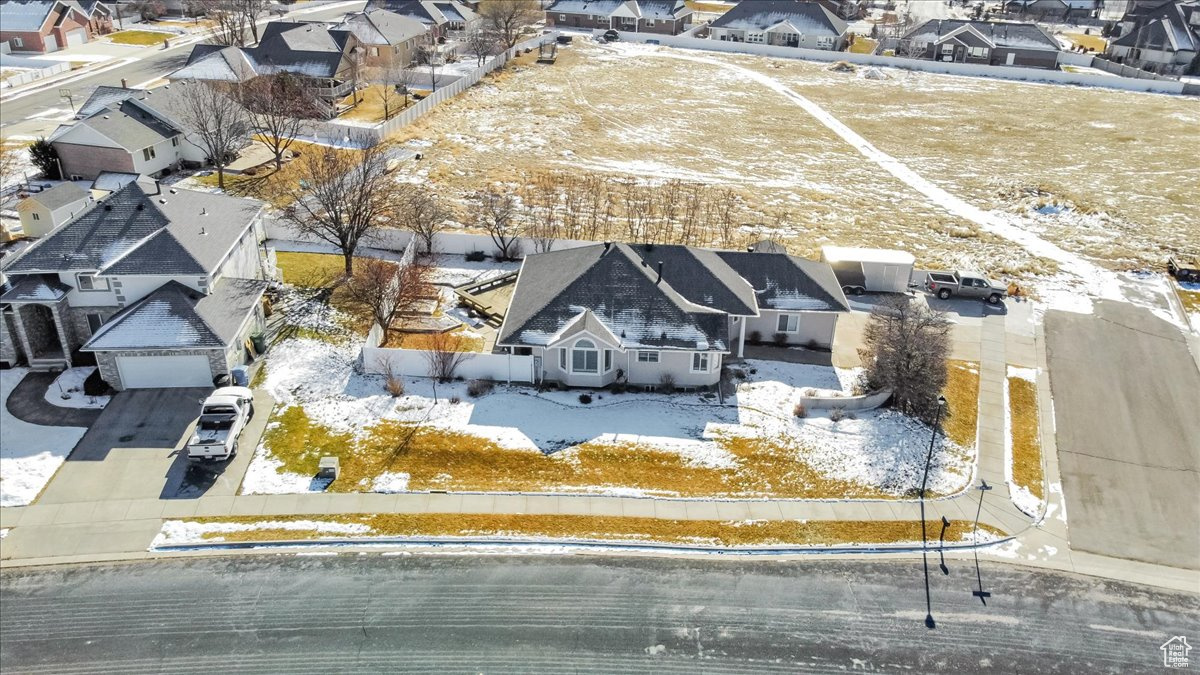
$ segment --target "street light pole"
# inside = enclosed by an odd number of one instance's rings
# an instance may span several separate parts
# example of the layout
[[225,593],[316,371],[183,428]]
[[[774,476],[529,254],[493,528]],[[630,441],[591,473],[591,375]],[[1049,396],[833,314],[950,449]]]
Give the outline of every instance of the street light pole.
[[978,542],[977,533],[982,504],[985,492],[993,489],[985,481],[981,480],[981,484],[977,488],[980,492],[980,496],[977,508],[977,512],[973,529],[973,535],[972,539],[975,562],[977,570],[977,574],[978,590],[971,593],[976,597],[979,597],[982,603],[986,606],[986,599],[991,596],[990,592],[984,591],[982,584],[981,570],[978,557]]
[[927,552],[927,537],[925,513],[925,496],[930,465],[940,419],[946,403],[944,396],[939,396],[937,400],[938,407],[932,431],[931,439],[927,455],[919,497],[920,503],[922,538],[922,547],[927,607],[927,614],[925,620],[926,627],[932,629],[936,627],[931,610],[931,597],[929,583]]

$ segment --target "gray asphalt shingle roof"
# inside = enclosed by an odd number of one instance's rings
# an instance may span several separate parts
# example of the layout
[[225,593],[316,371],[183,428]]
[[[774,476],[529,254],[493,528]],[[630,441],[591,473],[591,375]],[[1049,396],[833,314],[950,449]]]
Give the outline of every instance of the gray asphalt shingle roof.
[[903,39],[927,42],[934,42],[943,36],[965,26],[970,26],[998,47],[1020,49],[1049,50],[1060,51],[1060,44],[1035,23],[973,21],[967,20],[946,20],[934,19],[924,22],[905,35]]
[[52,275],[28,275],[15,280],[11,285],[0,297],[0,302],[33,302],[56,301],[66,296],[71,289]]
[[170,281],[114,316],[82,348],[87,351],[142,349],[224,348],[232,344],[245,320],[258,304],[267,285],[265,281],[227,278],[222,280],[206,295],[175,281]]
[[207,274],[213,271],[248,228],[263,207],[261,202],[196,191],[162,189],[160,194],[148,194],[141,183],[135,182],[123,187],[75,219],[34,244],[5,267],[8,272],[40,272],[97,271],[114,274]]
[[764,30],[783,22],[790,22],[802,35],[823,35],[838,36],[844,34],[848,27],[845,22],[819,3],[805,0],[748,0],[739,3],[712,23],[712,27],[739,30]]
[[751,286],[713,251],[704,249],[674,245],[632,245],[631,247],[657,275],[657,264],[663,262],[663,278],[675,289],[692,303],[737,315],[757,315],[756,297]]
[[660,348],[725,350],[728,341],[726,313],[691,303],[665,281],[657,282],[656,268],[644,262],[631,247],[618,243],[610,246],[596,245],[526,256],[497,343],[543,345],[551,343],[585,311],[589,311],[626,347],[646,346]]
[[352,15],[339,25],[339,28],[351,31],[362,43],[375,45],[382,44],[397,45],[424,34],[427,30],[424,24],[408,16],[404,16],[382,9],[376,9]]
[[720,251],[716,254],[731,267],[754,288],[759,309],[821,311],[849,311],[849,306],[833,271],[828,264],[779,253]]

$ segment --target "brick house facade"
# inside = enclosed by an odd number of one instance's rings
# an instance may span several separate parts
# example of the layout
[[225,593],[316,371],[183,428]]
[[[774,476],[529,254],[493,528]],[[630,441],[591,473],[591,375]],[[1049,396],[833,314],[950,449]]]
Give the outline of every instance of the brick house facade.
[[[42,2],[12,3],[0,3],[0,41],[8,42],[13,52],[48,53],[58,51],[66,47],[91,41],[95,32],[92,23],[87,16],[71,5],[57,0]],[[14,14],[19,9],[22,13]],[[111,29],[111,18],[108,23]]]

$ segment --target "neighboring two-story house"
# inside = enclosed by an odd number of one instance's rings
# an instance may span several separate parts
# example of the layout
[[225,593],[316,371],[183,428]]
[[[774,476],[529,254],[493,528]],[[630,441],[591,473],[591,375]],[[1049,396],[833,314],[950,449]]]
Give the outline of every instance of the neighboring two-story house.
[[248,338],[263,329],[262,295],[266,288],[260,257],[263,204],[257,201],[165,187],[143,181],[125,185],[69,223],[36,242],[3,267],[6,283],[0,301],[6,334],[2,361],[22,360],[35,370],[69,368],[83,351],[94,355],[103,379],[116,389],[206,386],[248,360]]
[[1200,71],[1200,1],[1194,0],[1183,2],[1174,0],[1149,7],[1142,7],[1126,15],[1122,21],[1124,32],[1117,38],[1110,41],[1106,50],[1106,57],[1131,66],[1168,74],[1183,74]]
[[683,0],[556,0],[546,10],[546,27],[596,29],[676,35],[684,31],[686,24],[690,23],[694,12]]
[[352,32],[358,40],[364,52],[363,64],[370,67],[396,64],[400,66],[406,66],[415,61],[420,46],[427,41],[428,29],[426,25],[415,19],[382,9],[377,9],[351,14],[335,28]]
[[369,0],[366,6],[367,10],[384,9],[422,23],[439,38],[453,37],[479,29],[482,25],[482,19],[468,4],[454,0]]
[[836,51],[846,49],[848,24],[824,4],[808,0],[756,0],[739,3],[712,23],[709,30],[711,39],[717,40]]
[[924,22],[902,37],[903,55],[928,60],[989,65],[1001,65],[1051,69],[1056,69],[1061,48],[1057,40],[1035,23],[997,22],[935,19]]
[[748,339],[772,340],[778,332],[783,343],[831,348],[838,315],[849,307],[831,268],[826,264],[799,258],[766,247],[759,252],[718,251],[681,246],[605,243],[526,256],[496,341],[497,347],[538,357],[541,378],[571,386],[602,387],[617,381],[644,386],[658,386],[666,374],[680,387],[708,386],[719,382],[723,359],[730,354],[741,356]]
[[75,180],[91,180],[106,172],[130,173],[156,177],[184,166],[198,167],[209,163],[205,146],[173,110],[179,109],[191,83],[182,82],[151,91],[104,86],[98,87],[77,113],[77,121],[61,126],[50,135],[49,140],[58,154],[64,178]]
[[4,0],[0,5],[0,42],[7,42],[13,52],[51,53],[70,46],[82,45],[91,40],[94,33],[91,15],[76,2],[68,0]]

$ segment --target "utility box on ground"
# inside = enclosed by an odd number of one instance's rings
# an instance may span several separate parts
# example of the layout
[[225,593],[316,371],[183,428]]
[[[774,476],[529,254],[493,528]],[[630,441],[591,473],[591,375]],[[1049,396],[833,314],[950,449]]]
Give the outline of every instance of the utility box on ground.
[[335,456],[322,456],[319,461],[317,479],[329,480],[332,481],[337,479],[339,472],[339,459]]

